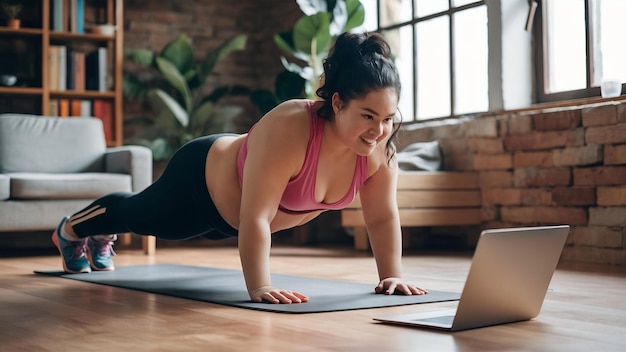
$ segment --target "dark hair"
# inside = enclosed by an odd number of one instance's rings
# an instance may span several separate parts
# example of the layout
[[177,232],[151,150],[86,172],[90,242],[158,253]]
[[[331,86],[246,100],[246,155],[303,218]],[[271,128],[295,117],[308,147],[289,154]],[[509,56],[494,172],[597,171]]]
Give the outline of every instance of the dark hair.
[[[332,105],[332,95],[336,92],[344,103],[354,99],[362,98],[372,91],[388,88],[394,88],[399,98],[401,91],[401,85],[398,70],[393,62],[390,47],[381,34],[377,33],[343,33],[337,39],[327,58],[323,62],[322,86],[315,93],[325,101],[318,111],[318,115],[330,122],[334,117]],[[394,142],[399,128],[399,123],[395,123],[392,133],[386,145],[388,162],[392,159],[396,151]]]

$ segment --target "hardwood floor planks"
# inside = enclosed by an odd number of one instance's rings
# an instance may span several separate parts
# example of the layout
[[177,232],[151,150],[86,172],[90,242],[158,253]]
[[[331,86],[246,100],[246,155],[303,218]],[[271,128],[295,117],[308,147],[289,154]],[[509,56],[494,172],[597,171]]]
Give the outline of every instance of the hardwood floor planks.
[[[455,306],[451,302],[327,313],[301,314],[283,314],[248,310],[33,274],[33,269],[54,270],[60,268],[60,260],[56,255],[0,258],[0,351],[94,351],[119,350],[148,351],[408,351],[505,351],[512,350],[535,351],[587,351],[591,350],[614,351],[626,350],[626,268],[561,263],[554,276],[539,317],[531,321],[459,332],[453,334],[377,323],[371,317]],[[330,249],[321,248],[279,247],[273,249],[271,264],[274,272],[278,273],[371,283],[373,289],[376,282],[376,270],[373,258],[348,248]],[[422,254],[406,254],[404,260],[405,276],[420,286],[440,290],[461,291],[471,262],[471,254],[426,253]],[[240,269],[236,247],[181,247],[177,248],[160,248],[154,256],[145,256],[138,250],[118,250],[116,265],[164,263],[210,266]]]

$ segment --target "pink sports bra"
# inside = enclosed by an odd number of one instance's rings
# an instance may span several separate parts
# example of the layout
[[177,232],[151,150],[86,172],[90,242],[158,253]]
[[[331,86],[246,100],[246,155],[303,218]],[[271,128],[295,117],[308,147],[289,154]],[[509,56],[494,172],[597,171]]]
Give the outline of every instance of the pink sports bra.
[[[310,117],[310,132],[308,144],[304,162],[300,172],[294,177],[290,179],[283,194],[279,205],[279,209],[284,212],[293,214],[304,213],[322,210],[336,210],[345,208],[353,201],[356,196],[358,190],[363,184],[367,178],[367,157],[358,155],[352,181],[350,188],[345,196],[337,202],[330,204],[317,202],[315,198],[315,189],[319,156],[321,147],[324,124],[324,120],[318,116],[315,106],[315,102],[309,100],[308,105]],[[243,181],[243,170],[247,153],[247,146],[248,136],[246,136],[238,154],[237,164],[240,186]]]

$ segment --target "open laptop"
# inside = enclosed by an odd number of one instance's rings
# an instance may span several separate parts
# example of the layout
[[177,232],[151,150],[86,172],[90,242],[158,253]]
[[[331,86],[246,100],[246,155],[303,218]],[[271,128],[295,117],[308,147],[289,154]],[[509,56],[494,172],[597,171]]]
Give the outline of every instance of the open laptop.
[[538,315],[569,232],[569,225],[534,227],[486,230],[482,232],[475,250],[466,282],[456,309],[450,309],[408,314],[373,319],[386,323],[435,328],[450,331],[457,331],[532,319]]

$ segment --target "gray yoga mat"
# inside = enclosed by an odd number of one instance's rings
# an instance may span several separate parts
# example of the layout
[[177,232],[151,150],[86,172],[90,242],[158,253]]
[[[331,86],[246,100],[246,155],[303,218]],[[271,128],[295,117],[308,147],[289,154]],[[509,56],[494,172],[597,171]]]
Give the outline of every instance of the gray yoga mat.
[[278,274],[272,274],[272,282],[274,286],[301,292],[309,296],[309,302],[302,304],[279,304],[255,303],[251,301],[246,290],[242,272],[238,270],[167,264],[117,267],[115,271],[105,272],[94,272],[83,274],[67,274],[61,271],[35,271],[35,273],[58,276],[64,278],[160,294],[171,296],[251,309],[287,313],[313,313],[372,308],[458,300],[461,294],[449,292],[429,290],[429,294],[408,296],[400,295],[383,295],[373,293],[374,284],[355,283]]

